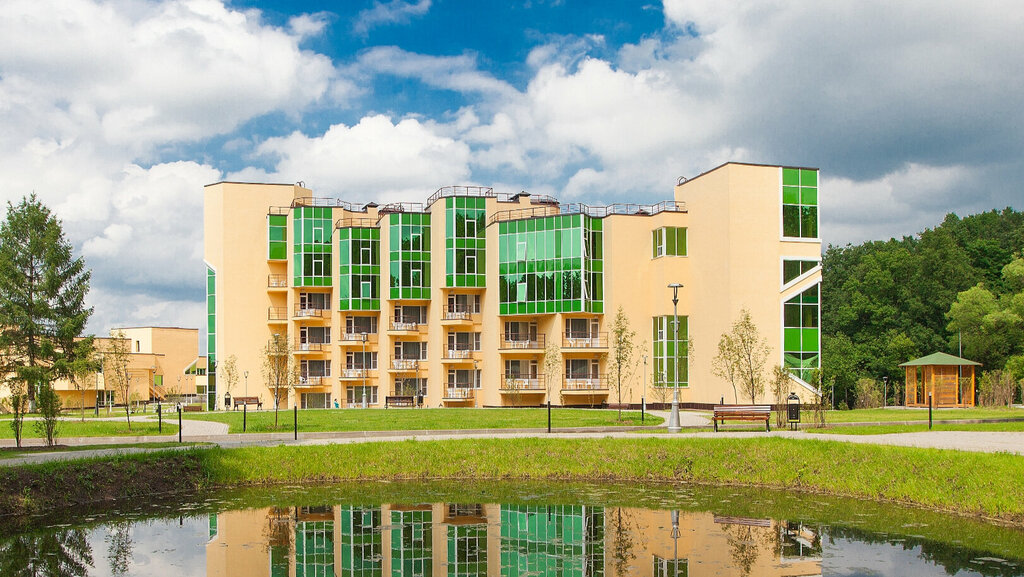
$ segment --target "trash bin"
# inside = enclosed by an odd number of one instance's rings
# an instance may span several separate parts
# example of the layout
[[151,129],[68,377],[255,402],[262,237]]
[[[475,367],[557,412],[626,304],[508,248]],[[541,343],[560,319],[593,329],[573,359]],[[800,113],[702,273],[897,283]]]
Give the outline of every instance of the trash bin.
[[793,430],[797,429],[801,419],[800,412],[801,410],[800,399],[795,393],[791,392],[787,400],[788,418],[788,422]]

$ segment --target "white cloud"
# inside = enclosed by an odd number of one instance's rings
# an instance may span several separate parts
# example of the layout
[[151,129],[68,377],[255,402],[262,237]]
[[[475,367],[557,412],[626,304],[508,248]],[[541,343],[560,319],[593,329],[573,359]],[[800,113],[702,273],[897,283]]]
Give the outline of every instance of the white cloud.
[[515,94],[515,90],[507,83],[477,69],[477,62],[475,56],[467,54],[459,56],[434,56],[411,53],[394,46],[373,48],[360,55],[358,59],[358,66],[363,73],[388,74],[416,79],[430,86],[466,93],[490,93],[493,97],[506,98]]
[[432,126],[410,117],[394,124],[386,115],[363,117],[355,126],[334,125],[321,136],[310,137],[297,132],[285,137],[271,138],[259,146],[258,153],[278,159],[273,172],[250,170],[231,175],[230,179],[283,181],[290,182],[302,180],[319,195],[338,195],[354,202],[401,200],[421,201],[439,185],[466,183],[470,176],[469,163],[470,151],[466,144],[443,135]]
[[372,28],[384,25],[407,24],[415,17],[422,17],[428,12],[432,4],[431,0],[419,0],[415,2],[407,2],[403,0],[392,0],[385,2],[375,0],[372,8],[361,11],[357,16],[353,26],[353,31],[358,35],[365,36]]
[[320,35],[327,26],[331,18],[331,14],[326,12],[320,12],[312,14],[301,14],[290,18],[288,23],[290,31],[302,38],[306,38]]

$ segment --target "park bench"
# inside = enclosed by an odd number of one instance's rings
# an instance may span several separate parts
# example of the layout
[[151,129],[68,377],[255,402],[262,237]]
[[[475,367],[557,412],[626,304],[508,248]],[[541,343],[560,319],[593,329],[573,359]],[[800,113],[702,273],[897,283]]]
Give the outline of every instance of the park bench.
[[718,432],[719,422],[725,423],[725,421],[764,421],[766,431],[770,431],[771,406],[766,405],[718,405],[714,407],[713,418],[714,430]]
[[203,412],[203,405],[185,405],[181,407],[183,412]]
[[236,410],[239,406],[243,406],[251,404],[256,406],[258,410],[262,408],[262,403],[259,397],[235,397],[233,400],[233,409]]
[[415,396],[385,396],[385,408],[392,407],[415,407]]

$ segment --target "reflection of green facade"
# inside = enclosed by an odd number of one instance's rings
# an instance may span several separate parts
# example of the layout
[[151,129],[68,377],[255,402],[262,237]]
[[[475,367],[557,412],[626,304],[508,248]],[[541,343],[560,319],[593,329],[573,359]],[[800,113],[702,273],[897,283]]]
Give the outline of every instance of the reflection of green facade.
[[380,507],[366,508],[345,506],[340,508],[340,531],[339,540],[341,545],[340,576],[378,577],[382,576],[382,550],[381,511]]
[[390,259],[390,299],[430,299],[430,254],[431,218],[429,213],[396,213],[389,216]]
[[485,253],[486,199],[482,197],[450,197],[445,199],[446,223],[445,251],[446,257],[446,287],[482,287],[486,286],[485,265]]
[[402,511],[392,510],[391,515],[391,553],[392,573],[393,577],[428,577],[432,575],[432,510]]
[[603,313],[603,221],[580,214],[564,215],[499,222],[499,235],[500,315],[576,312]]
[[532,575],[577,577],[604,575],[604,510],[581,506],[531,506],[501,505],[501,573],[510,577]]
[[487,524],[473,524],[471,525],[448,525],[448,575],[452,577],[483,577],[487,575]]
[[380,293],[379,289],[380,267],[380,229],[370,227],[338,228],[339,242],[339,311],[380,310]]
[[305,521],[296,523],[295,536],[295,577],[334,577],[334,521]]

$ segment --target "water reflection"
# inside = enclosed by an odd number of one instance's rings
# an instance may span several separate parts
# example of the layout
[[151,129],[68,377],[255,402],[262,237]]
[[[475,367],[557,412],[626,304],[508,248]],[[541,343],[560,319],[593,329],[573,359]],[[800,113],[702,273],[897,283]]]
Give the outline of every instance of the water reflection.
[[533,577],[640,576],[644,577],[733,576],[787,577],[833,575],[1024,575],[1020,561],[989,558],[959,546],[844,527],[824,527],[791,520],[729,516],[705,512],[580,505],[517,505],[482,503],[436,503],[369,506],[337,505],[249,508],[200,516],[142,520],[126,518],[88,529],[60,527],[41,533],[0,540],[0,576],[77,577],[115,575],[179,576],[204,574],[208,577],[482,576]]

